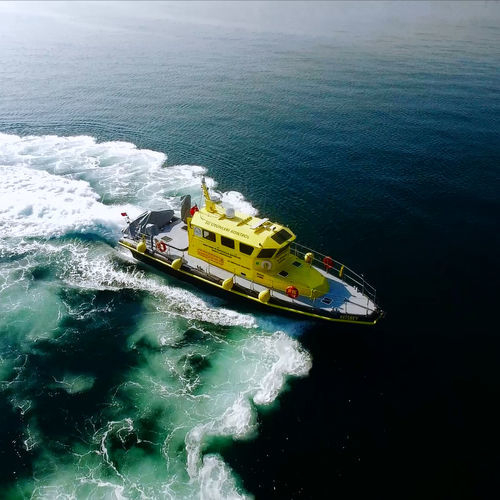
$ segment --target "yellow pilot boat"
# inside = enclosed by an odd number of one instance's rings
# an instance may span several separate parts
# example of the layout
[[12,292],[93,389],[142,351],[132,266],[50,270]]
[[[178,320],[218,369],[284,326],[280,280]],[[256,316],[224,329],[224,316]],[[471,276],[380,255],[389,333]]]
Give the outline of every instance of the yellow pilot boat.
[[174,210],[147,211],[131,222],[127,216],[127,227],[123,229],[119,244],[131,251],[133,256],[173,275],[213,287],[222,292],[247,299],[274,310],[331,321],[373,325],[383,316],[383,312],[376,304],[376,291],[362,277],[331,257],[319,254],[295,242],[296,236],[290,229],[267,219],[236,212],[232,207],[222,207],[220,195],[210,193],[203,178],[202,187],[205,204],[202,208],[191,206],[190,195],[183,198],[180,214],[176,215]]

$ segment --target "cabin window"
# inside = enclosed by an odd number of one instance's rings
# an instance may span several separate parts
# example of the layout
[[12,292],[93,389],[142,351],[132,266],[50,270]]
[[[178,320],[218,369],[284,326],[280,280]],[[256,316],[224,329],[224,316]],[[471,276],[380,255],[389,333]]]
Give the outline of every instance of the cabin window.
[[300,263],[302,262],[296,261],[292,263],[294,264],[293,265],[296,267],[301,267],[302,264]]
[[278,251],[276,255],[277,256],[281,254],[287,250],[289,248],[290,244],[288,244],[286,245],[280,249]]
[[235,245],[234,240],[223,236],[221,236],[221,244],[227,247],[234,249],[235,247]]
[[194,230],[194,235],[198,237],[201,237],[202,236],[202,232],[201,228],[197,227],[194,227],[193,232]]
[[275,253],[276,250],[274,249],[262,249],[259,253],[257,257],[260,258],[272,258]]
[[281,230],[271,236],[271,238],[279,244],[281,244],[288,240],[292,237],[291,233],[285,229],[281,229]]
[[252,246],[244,244],[245,243],[239,243],[239,248],[240,252],[246,255],[250,255],[253,253],[253,249],[254,249]]
[[283,270],[278,273],[278,274],[283,277],[287,277],[289,273],[287,271]]
[[204,238],[209,240],[213,242],[217,241],[216,240],[216,234],[212,232],[205,230],[203,230],[203,236]]

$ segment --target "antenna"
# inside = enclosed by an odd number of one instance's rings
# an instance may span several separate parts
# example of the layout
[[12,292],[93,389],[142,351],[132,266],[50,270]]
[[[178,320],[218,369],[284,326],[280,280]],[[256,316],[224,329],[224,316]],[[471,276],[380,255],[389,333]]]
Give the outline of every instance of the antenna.
[[205,199],[205,205],[208,211],[213,212],[217,212],[216,205],[218,203],[220,203],[220,197],[215,196],[211,197],[208,191],[205,180],[205,178],[203,175],[202,180],[202,188]]

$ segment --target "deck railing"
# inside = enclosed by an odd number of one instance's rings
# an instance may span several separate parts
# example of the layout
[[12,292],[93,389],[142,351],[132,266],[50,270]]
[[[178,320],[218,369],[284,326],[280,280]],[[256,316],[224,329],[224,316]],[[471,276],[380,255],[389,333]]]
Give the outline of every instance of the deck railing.
[[307,253],[312,253],[314,256],[312,264],[320,269],[324,269],[327,274],[335,275],[347,284],[353,286],[370,299],[376,305],[376,289],[366,281],[362,275],[358,274],[342,263],[330,257],[320,253],[296,242],[292,242],[290,246],[290,252],[303,260]]

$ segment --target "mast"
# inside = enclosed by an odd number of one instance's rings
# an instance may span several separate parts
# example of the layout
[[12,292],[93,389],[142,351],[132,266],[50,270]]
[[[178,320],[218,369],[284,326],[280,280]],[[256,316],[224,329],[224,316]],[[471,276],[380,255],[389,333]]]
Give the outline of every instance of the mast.
[[201,185],[203,192],[205,200],[205,205],[208,211],[213,212],[217,212],[216,206],[219,202],[220,204],[220,199],[216,196],[211,197],[208,191],[208,189],[206,185],[204,175],[202,178],[202,185]]

